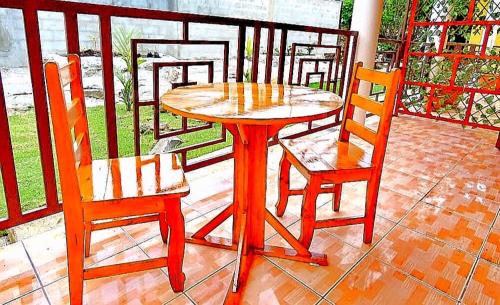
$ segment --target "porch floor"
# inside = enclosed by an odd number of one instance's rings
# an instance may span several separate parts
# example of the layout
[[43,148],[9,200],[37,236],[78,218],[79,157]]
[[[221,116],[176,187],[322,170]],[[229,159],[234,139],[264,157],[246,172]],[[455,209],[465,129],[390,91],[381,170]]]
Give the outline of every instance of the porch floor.
[[[498,133],[481,130],[464,129],[458,125],[405,116],[394,118],[382,178],[373,244],[362,244],[362,225],[317,230],[312,245],[312,251],[328,254],[329,266],[321,267],[276,258],[256,257],[243,298],[246,304],[500,304],[500,221],[498,216],[500,207],[500,151],[494,147]],[[236,252],[186,243],[184,268],[187,278],[184,293],[175,293],[171,290],[165,270],[153,270],[85,282],[85,303],[91,304],[221,304],[230,283]],[[0,248],[0,304],[68,304],[68,294],[64,229],[62,223],[57,228],[10,245]],[[95,232],[92,237],[91,256],[85,260],[87,265],[100,265],[154,257],[165,254],[157,222]],[[187,174],[192,191],[182,202],[187,231],[194,231],[232,201],[232,159]],[[351,183],[344,187],[340,213],[332,213],[331,194],[322,194],[318,200],[318,218],[362,214],[365,192],[363,183]],[[268,167],[268,209],[273,212],[277,196],[277,176],[281,151],[278,145],[270,149]],[[298,234],[301,196],[292,196],[282,222]],[[267,225],[266,236],[268,244],[284,244],[283,240]],[[231,222],[230,218],[214,234],[230,237]],[[300,174],[292,171],[291,185],[305,183]]]

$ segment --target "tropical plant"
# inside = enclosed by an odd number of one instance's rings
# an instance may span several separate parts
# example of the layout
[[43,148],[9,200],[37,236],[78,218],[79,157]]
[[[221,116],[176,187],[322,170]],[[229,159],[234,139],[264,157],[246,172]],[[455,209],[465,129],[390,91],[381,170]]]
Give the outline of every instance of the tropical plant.
[[446,20],[464,20],[468,13],[470,2],[470,0],[424,0],[419,2],[416,13],[415,19],[418,21],[430,21],[431,16],[438,14],[441,16],[445,16]]
[[253,42],[252,38],[248,37],[246,40],[245,47],[245,58],[250,61],[251,59],[252,61],[253,53]]
[[251,82],[251,67],[248,67],[244,73],[244,82]]
[[349,29],[351,24],[353,8],[354,0],[343,0],[342,2],[341,15],[340,27],[343,29]]
[[[113,44],[114,50],[125,63],[127,68],[123,69],[116,69],[115,74],[122,86],[122,88],[119,93],[119,101],[125,104],[127,111],[131,111],[133,102],[132,95],[133,95],[132,78],[132,70],[131,39],[135,36],[140,36],[140,32],[133,29],[127,29],[120,26],[113,31]],[[144,63],[146,59],[138,58],[137,61],[138,66]]]
[[116,76],[122,85],[124,87],[120,90],[119,95],[119,100],[126,105],[126,109],[127,111],[131,111],[133,102],[132,97],[132,80],[129,72],[118,72],[118,70],[114,72]]
[[406,20],[404,20],[405,15],[404,10],[406,9],[409,0],[384,0],[384,7],[383,11],[380,35],[384,37],[396,39],[401,39],[401,30]]
[[244,81],[247,82],[251,82],[251,63],[253,56],[253,42],[251,37],[247,38],[245,45],[245,58],[247,61],[248,66],[244,73]]

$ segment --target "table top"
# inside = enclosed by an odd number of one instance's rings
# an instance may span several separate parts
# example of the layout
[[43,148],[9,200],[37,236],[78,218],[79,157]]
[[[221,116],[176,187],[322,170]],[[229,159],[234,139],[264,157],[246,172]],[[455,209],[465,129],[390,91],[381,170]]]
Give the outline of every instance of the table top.
[[326,118],[339,112],[343,104],[342,99],[337,95],[331,92],[299,86],[271,84],[243,83],[218,83],[180,87],[165,93],[161,98],[161,104],[165,110],[187,117],[212,122],[235,124],[244,124],[267,125],[297,123]]

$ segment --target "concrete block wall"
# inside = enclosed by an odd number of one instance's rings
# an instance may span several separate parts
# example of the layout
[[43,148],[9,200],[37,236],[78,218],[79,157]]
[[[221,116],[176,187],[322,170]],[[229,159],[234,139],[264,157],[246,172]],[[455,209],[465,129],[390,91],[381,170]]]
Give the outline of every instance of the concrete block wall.
[[22,13],[20,10],[6,9],[0,9],[0,67],[2,66],[15,67],[27,65],[27,51],[26,47],[24,26]]
[[[333,0],[179,0],[78,0],[83,2],[174,11],[279,22],[337,28],[339,24],[341,1]],[[25,66],[27,62],[25,35],[21,10],[0,9],[0,67],[12,67]],[[66,54],[66,46],[64,26],[64,18],[61,13],[39,12],[39,18],[43,57],[54,53],[62,55]],[[138,30],[142,38],[161,38],[176,39],[181,37],[182,25],[177,22],[120,18],[112,18],[112,27],[121,26]],[[190,24],[190,39],[230,40],[230,57],[235,56],[236,48],[237,28],[214,25],[198,24]],[[139,52],[156,51],[183,58],[203,57],[210,58],[221,58],[223,48],[198,46],[186,47],[174,47],[144,46]],[[99,24],[97,16],[83,15],[78,16],[81,50],[99,47]],[[292,32],[289,36],[289,41],[298,42],[314,42],[317,38],[316,34],[300,33]],[[264,51],[267,32],[263,32],[261,47]],[[247,32],[247,37],[253,37],[253,32],[250,28]],[[279,35],[276,35],[275,47],[279,47]]]

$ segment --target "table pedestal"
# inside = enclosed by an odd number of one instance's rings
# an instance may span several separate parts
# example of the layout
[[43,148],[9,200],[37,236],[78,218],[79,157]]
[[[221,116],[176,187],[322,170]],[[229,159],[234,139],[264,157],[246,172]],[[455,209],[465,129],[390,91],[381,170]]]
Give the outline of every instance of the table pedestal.
[[[254,255],[263,255],[288,259],[321,265],[327,265],[326,255],[312,253],[298,242],[294,237],[266,208],[267,166],[267,150],[268,140],[276,134],[283,125],[241,125],[227,124],[226,128],[233,134],[234,168],[234,195],[233,203],[227,207],[209,222],[195,233],[187,235],[186,242],[194,243],[237,251],[237,260],[231,284],[225,299],[225,304],[238,304],[243,289],[250,270]],[[266,221],[290,244],[291,248],[268,246],[264,244],[265,221]],[[207,235],[232,215],[233,217],[233,231],[232,240],[221,238],[215,238]]]

